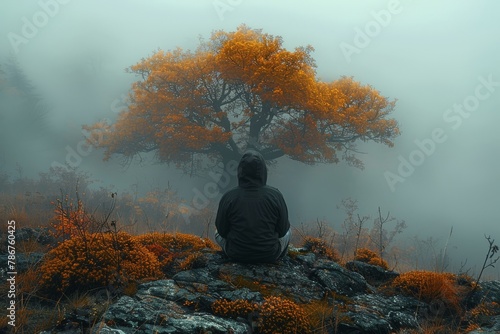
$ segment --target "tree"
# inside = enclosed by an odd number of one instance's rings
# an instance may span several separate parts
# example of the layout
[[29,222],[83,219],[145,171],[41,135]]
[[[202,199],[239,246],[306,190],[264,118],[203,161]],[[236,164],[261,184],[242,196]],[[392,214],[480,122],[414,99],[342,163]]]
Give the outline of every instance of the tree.
[[300,47],[292,51],[284,49],[282,39],[242,25],[234,32],[215,31],[209,40],[201,40],[196,51],[186,51],[179,48],[168,52],[160,50],[130,68],[130,72],[139,75],[141,79],[133,84],[128,109],[121,113],[115,123],[100,122],[83,127],[90,132],[89,142],[105,150],[105,161],[114,155],[122,156],[128,161],[141,153],[154,152],[155,158],[161,162],[174,163],[187,172],[194,173],[221,163],[225,166],[232,160],[238,161],[243,151],[248,148],[258,149],[269,162],[284,156],[310,164],[323,163],[335,163],[342,159],[355,166],[362,168],[362,163],[356,156],[356,142],[361,141],[372,141],[392,146],[392,141],[399,133],[397,122],[387,117],[395,107],[395,101],[390,101],[370,86],[360,84],[347,76],[332,82],[321,81],[316,76],[314,60],[311,56],[312,46]]
[[[394,217],[390,216],[390,212],[388,212],[384,219],[382,215],[380,207],[378,207],[378,218],[375,219],[373,223],[373,227],[370,233],[370,238],[373,245],[377,250],[379,254],[380,258],[384,258],[388,245],[392,243],[397,234],[400,234],[407,226],[404,220],[399,220]],[[394,228],[390,232],[386,227],[386,223],[396,222]]]

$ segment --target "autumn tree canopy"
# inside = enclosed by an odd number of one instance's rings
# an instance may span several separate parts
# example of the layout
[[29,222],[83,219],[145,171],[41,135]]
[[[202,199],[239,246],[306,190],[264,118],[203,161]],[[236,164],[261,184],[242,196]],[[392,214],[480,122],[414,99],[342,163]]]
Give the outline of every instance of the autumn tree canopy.
[[97,140],[92,142],[105,149],[105,160],[116,154],[129,159],[143,152],[154,152],[159,162],[172,162],[188,171],[196,171],[208,161],[219,163],[238,159],[247,147],[257,148],[269,162],[284,156],[309,164],[321,162],[334,163],[342,159],[360,168],[363,163],[356,157],[355,146],[358,141],[373,141],[392,146],[394,137],[399,134],[397,122],[388,117],[395,105],[395,101],[390,101],[370,86],[360,84],[347,76],[331,82],[320,81],[316,76],[314,60],[311,56],[312,46],[300,47],[291,52],[283,47],[282,39],[241,25],[235,32],[215,31],[209,40],[201,40],[198,48],[194,51],[178,49],[166,52],[161,50],[131,67],[130,71],[140,76],[141,80],[133,83],[128,109],[122,112],[114,125],[103,122],[83,127]]

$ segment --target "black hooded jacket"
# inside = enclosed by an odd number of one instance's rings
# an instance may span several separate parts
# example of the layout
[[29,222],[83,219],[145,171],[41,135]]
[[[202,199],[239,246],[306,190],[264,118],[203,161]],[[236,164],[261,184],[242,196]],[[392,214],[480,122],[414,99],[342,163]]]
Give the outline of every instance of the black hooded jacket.
[[263,156],[256,151],[249,150],[242,156],[238,168],[238,186],[225,193],[220,201],[215,224],[219,234],[227,240],[226,253],[232,259],[243,262],[273,262],[280,256],[280,248],[278,238],[283,237],[290,228],[287,207],[281,192],[277,189],[266,185],[267,179],[267,168]]

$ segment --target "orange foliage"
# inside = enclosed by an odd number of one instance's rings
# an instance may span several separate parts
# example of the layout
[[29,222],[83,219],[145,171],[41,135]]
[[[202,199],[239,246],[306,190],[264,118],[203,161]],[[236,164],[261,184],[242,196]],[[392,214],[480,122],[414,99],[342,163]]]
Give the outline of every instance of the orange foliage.
[[54,220],[52,226],[55,230],[54,235],[57,238],[70,238],[90,231],[92,226],[91,220],[85,212],[83,202],[79,199],[75,208],[72,202],[65,208],[62,202],[59,201],[56,206]]
[[205,266],[207,262],[207,260],[203,255],[202,253],[194,253],[189,255],[179,263],[178,268],[178,269],[182,271],[199,268]]
[[356,251],[355,258],[355,260],[382,267],[384,269],[388,270],[388,265],[386,261],[384,260],[374,252],[366,248],[361,248]]
[[160,50],[129,69],[143,79],[133,84],[127,109],[120,114],[115,124],[100,122],[83,128],[89,132],[88,140],[92,145],[105,149],[105,159],[116,153],[130,158],[139,153],[154,151],[161,162],[173,162],[191,171],[199,167],[205,154],[214,159],[239,155],[239,150],[255,140],[269,155],[263,154],[266,159],[274,159],[284,155],[307,163],[339,161],[338,152],[344,152],[342,158],[355,165],[361,164],[353,155],[354,142],[370,140],[392,146],[392,141],[399,133],[396,121],[388,118],[395,105],[376,90],[346,77],[332,82],[323,82],[316,77],[315,64],[311,56],[312,46],[298,47],[291,51],[284,48],[282,39],[242,25],[234,32],[216,31],[194,51],[186,51],[179,48],[169,51]]
[[205,265],[206,259],[200,251],[204,249],[217,250],[220,248],[209,239],[202,238],[191,234],[175,233],[166,233],[154,232],[133,237],[134,239],[144,246],[154,254],[161,265],[163,272],[169,275],[179,271],[200,267]]
[[148,278],[161,278],[160,265],[155,256],[126,233],[120,232],[116,234],[89,234],[68,239],[49,252],[40,267],[42,287],[47,291],[55,291],[62,292],[74,290],[84,290],[98,287],[119,286],[137,280]]
[[330,260],[337,262],[340,261],[337,251],[333,248],[327,245],[326,242],[319,238],[316,238],[308,236],[304,238],[302,247],[308,251],[310,251],[319,256],[323,256]]
[[162,247],[170,252],[175,253],[190,251],[198,251],[206,248],[214,250],[218,250],[219,248],[214,242],[209,239],[199,237],[191,234],[177,233],[167,233],[153,232],[140,235],[134,237],[134,239],[144,245],[154,245]]
[[392,282],[392,286],[398,288],[403,292],[416,298],[429,303],[431,302],[440,301],[444,302],[447,306],[456,311],[460,308],[459,303],[458,288],[456,285],[456,275],[449,273],[440,273],[428,271],[410,271],[399,276]]
[[221,299],[214,302],[211,306],[213,313],[218,316],[227,317],[235,319],[239,317],[246,318],[251,314],[258,310],[258,304],[251,302],[247,300],[238,300],[230,301],[225,299]]
[[268,297],[260,307],[259,312],[260,316],[259,321],[259,332],[265,334],[283,334],[287,333],[291,334],[300,333],[311,333],[311,325],[306,316],[306,313],[302,307],[290,300],[279,297]]
[[484,323],[486,318],[492,317],[500,315],[500,304],[493,302],[486,302],[484,301],[472,309],[467,312],[465,319],[468,323],[468,327],[466,329],[467,332],[477,329],[480,327],[477,323]]
[[239,289],[245,288],[254,291],[259,292],[263,296],[276,296],[282,293],[276,289],[276,285],[271,283],[263,283],[262,281],[252,280],[248,278],[241,276],[235,276],[220,274],[219,277],[222,280]]
[[252,316],[252,320],[258,318],[258,332],[264,334],[278,334],[312,333],[311,324],[307,317],[307,314],[303,307],[290,300],[279,297],[267,297],[263,303],[255,303],[245,300],[238,300],[232,301],[224,300],[218,300],[213,303],[211,307],[214,314],[225,317],[236,318],[240,317],[245,318]]

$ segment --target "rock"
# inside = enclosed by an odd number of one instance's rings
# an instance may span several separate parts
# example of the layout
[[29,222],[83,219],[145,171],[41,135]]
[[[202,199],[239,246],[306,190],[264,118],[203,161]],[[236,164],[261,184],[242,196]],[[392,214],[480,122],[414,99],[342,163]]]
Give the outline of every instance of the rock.
[[219,269],[219,276],[230,278],[236,286],[241,285],[245,285],[260,289],[262,294],[287,296],[297,302],[307,302],[320,299],[324,296],[326,289],[315,281],[310,279],[302,266],[291,261],[285,261],[278,264],[250,264],[230,263],[222,264]]
[[[16,267],[15,270],[17,273],[21,273],[26,272],[29,268],[33,268],[37,266],[43,258],[44,254],[42,253],[16,253],[15,264]],[[0,263],[2,264],[2,268],[8,268],[8,255],[0,255]],[[14,271],[13,269],[8,271]]]
[[302,263],[310,267],[312,267],[317,258],[316,256],[317,255],[312,252],[307,251],[305,248],[297,248],[289,246],[289,254],[293,254],[292,257]]
[[483,294],[485,301],[492,302],[500,303],[500,281],[496,280],[498,281],[494,281],[482,282],[480,284],[482,296]]
[[175,301],[177,297],[177,294],[180,289],[175,283],[175,281],[171,279],[165,279],[161,280],[153,281],[139,285],[137,293],[139,295],[147,295],[161,298],[172,301]]
[[[399,295],[387,297],[377,294],[365,294],[353,297],[352,302],[357,308],[357,313],[368,313],[372,315],[376,315],[389,325],[390,331],[398,330],[402,328],[417,328],[419,325],[418,319],[416,315],[424,315],[428,305],[413,298]],[[381,326],[382,322],[377,322],[377,326]],[[360,323],[358,327],[363,328]]]
[[[233,286],[226,282],[207,276],[206,270],[202,269],[196,269],[176,274],[173,278],[177,285],[184,288],[178,295],[179,300],[197,301],[197,302],[201,303],[200,307],[209,308],[212,303],[217,300],[222,298],[230,300],[243,299],[254,301],[263,301],[262,295],[258,292],[251,291],[247,288],[238,288]],[[200,277],[201,283],[195,280],[198,276],[203,276],[207,279],[205,281]]]
[[95,329],[92,330],[91,334],[127,334],[127,333],[121,330],[117,329],[113,329],[104,324],[101,324],[101,326],[96,326]]
[[364,262],[358,261],[351,261],[347,262],[345,266],[348,270],[356,272],[362,275],[370,284],[375,285],[379,285],[385,283],[394,279],[399,276],[399,273],[392,271],[386,270],[379,266],[369,264]]
[[189,313],[187,309],[180,306],[176,303],[162,298],[151,296],[138,295],[134,298],[127,296],[122,297],[105,312],[104,317],[104,322],[108,325],[110,329],[123,331],[125,333],[135,333],[140,334],[159,333],[180,334],[203,333],[248,333],[250,325],[233,320],[217,317],[208,313],[198,312]]
[[48,227],[44,228],[21,228],[16,231],[16,243],[20,243],[24,241],[35,241],[43,245],[50,245],[55,244],[56,239],[52,236]]
[[342,315],[348,319],[343,321],[339,327],[339,332],[358,333],[391,333],[398,332],[402,329],[412,329],[419,328],[419,317],[427,314],[428,305],[413,298],[398,295],[389,297],[385,297],[378,294],[364,294],[352,297],[349,303],[352,303],[349,311]]
[[[427,304],[414,298],[400,295],[385,296],[368,282],[390,281],[399,274],[378,267],[357,261],[349,262],[345,268],[333,261],[302,251],[298,251],[291,257],[287,257],[276,264],[247,264],[230,262],[219,253],[204,252],[207,262],[201,267],[178,272],[171,278],[139,284],[133,296],[122,296],[105,311],[101,322],[89,329],[96,321],[86,321],[89,316],[81,311],[66,317],[68,326],[75,323],[84,328],[84,332],[93,334],[166,333],[251,333],[254,325],[259,324],[259,311],[252,312],[252,317],[229,319],[212,314],[212,303],[221,299],[233,301],[246,300],[257,304],[263,302],[267,296],[277,296],[291,299],[300,304],[319,301],[318,305],[330,308],[324,331],[331,333],[399,333],[420,328],[420,324],[429,319],[446,319],[444,313],[446,309],[439,302]],[[500,282],[482,282],[477,294],[477,299],[491,302],[500,300]],[[494,333],[500,326],[500,317],[491,316],[481,325],[485,333]],[[64,333],[69,330],[67,326],[54,329],[51,333]],[[73,334],[81,332],[67,332]]]
[[197,307],[205,310],[209,310],[212,303],[217,300],[223,298],[229,300],[243,299],[258,302],[262,301],[263,297],[260,293],[252,291],[246,288],[237,289],[225,282],[212,278],[207,278],[204,282],[200,283],[195,281],[196,277],[204,276],[203,269],[195,269],[176,274],[173,279],[155,281],[139,285],[137,295],[142,296],[150,296],[159,297],[170,301],[174,301],[182,304],[186,302],[197,304]]
[[464,306],[468,308],[472,308],[478,305],[482,302],[493,302],[500,303],[500,281],[489,281],[485,282],[481,282],[478,289],[468,295],[467,299],[464,302]]
[[338,294],[346,296],[352,296],[365,293],[370,291],[374,291],[374,289],[368,285],[364,277],[358,273],[349,271],[333,261],[320,260],[316,262],[314,271],[312,275],[313,279],[320,283],[321,285]]
[[364,312],[359,312],[347,312],[345,315],[351,320],[342,322],[339,326],[339,333],[370,333],[385,334],[390,332],[390,324],[386,320],[375,315],[370,313]]
[[491,318],[490,324],[486,326],[484,325],[480,328],[476,330],[469,332],[469,334],[496,334],[500,333],[500,314],[496,316]]

